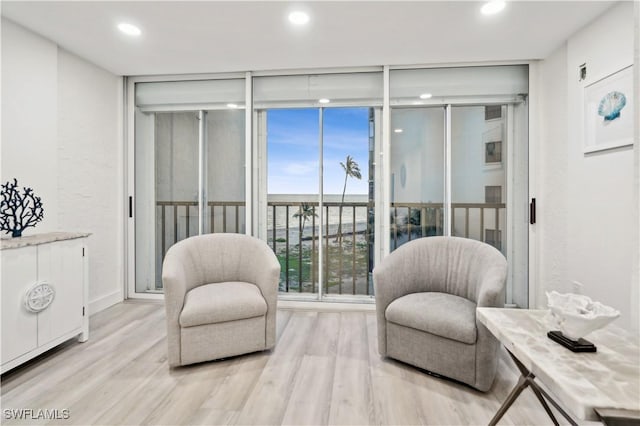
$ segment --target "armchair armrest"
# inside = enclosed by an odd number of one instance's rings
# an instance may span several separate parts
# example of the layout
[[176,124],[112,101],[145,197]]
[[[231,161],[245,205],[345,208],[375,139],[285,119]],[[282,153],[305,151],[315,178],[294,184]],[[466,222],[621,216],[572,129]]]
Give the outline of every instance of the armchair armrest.
[[505,289],[504,282],[505,284],[507,274],[506,261],[503,260],[504,265],[494,265],[486,269],[481,279],[478,290],[477,299],[477,307],[504,307]]
[[169,342],[168,353],[168,361],[170,366],[177,366],[181,364],[180,355],[180,332],[179,317],[182,310],[187,289],[187,272],[180,252],[175,250],[170,249],[167,253],[164,260],[162,270],[162,279],[165,296],[165,304],[167,328],[167,341]]

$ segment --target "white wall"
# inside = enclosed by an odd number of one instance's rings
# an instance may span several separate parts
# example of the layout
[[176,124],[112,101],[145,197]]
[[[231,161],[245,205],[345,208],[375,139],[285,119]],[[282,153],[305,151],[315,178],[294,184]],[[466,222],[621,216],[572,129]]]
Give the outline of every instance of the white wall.
[[2,167],[0,174],[3,182],[16,175],[21,184],[29,184],[43,199],[46,219],[28,232],[35,233],[58,230],[91,232],[88,242],[90,259],[89,270],[89,313],[94,313],[123,299],[123,258],[122,254],[123,184],[121,129],[122,82],[120,78],[69,53],[43,38],[7,20],[2,18]]
[[34,228],[27,228],[22,235],[58,230],[58,205],[57,190],[58,166],[56,142],[57,134],[57,45],[38,36],[2,18],[2,124],[1,165],[0,180],[4,183],[16,177],[19,185],[33,188],[35,195],[41,197],[44,209],[44,219]]
[[[632,253],[635,236],[632,231],[638,218],[634,213],[633,199],[634,153],[632,147],[585,155],[583,151],[583,87],[633,63],[633,3],[622,1],[569,39],[566,44],[547,59],[541,66],[541,139],[538,153],[539,179],[539,253],[540,265],[537,301],[540,307],[546,302],[543,292],[550,289],[580,292],[620,310],[623,315],[617,324],[632,329],[638,329],[637,300],[632,299],[637,284],[632,279],[634,264]],[[578,66],[587,63],[587,80],[578,82]],[[580,289],[573,286],[572,281],[578,281],[584,285]]]
[[89,252],[89,290],[90,312],[94,312],[123,299],[122,270],[122,247],[123,213],[122,198],[123,178],[121,140],[122,94],[120,78],[60,48],[58,54],[58,153],[59,175],[58,179],[59,229],[81,229],[93,233],[88,240]]
[[552,289],[563,291],[573,291],[569,286],[568,257],[569,236],[568,231],[569,212],[568,161],[568,123],[567,70],[567,48],[566,43],[541,64],[539,85],[540,91],[539,139],[537,157],[538,169],[536,173],[538,190],[537,197],[537,223],[538,281],[536,300],[538,307],[543,307],[546,303],[545,291]]

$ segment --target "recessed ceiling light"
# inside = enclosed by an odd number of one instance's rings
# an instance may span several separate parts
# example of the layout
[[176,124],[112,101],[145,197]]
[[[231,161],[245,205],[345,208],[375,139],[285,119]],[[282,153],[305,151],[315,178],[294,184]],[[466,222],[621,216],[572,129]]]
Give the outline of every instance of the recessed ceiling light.
[[500,0],[492,0],[483,5],[481,9],[481,13],[485,15],[492,15],[498,13],[504,9],[505,7],[505,2]]
[[234,103],[229,103],[228,102],[227,107],[233,109],[238,108],[238,105]]
[[402,133],[403,131],[403,129],[401,128],[396,128],[395,130],[394,128],[394,133]]
[[322,98],[318,100],[319,103],[324,104],[330,103],[330,100],[326,98]]
[[424,93],[419,96],[421,100],[422,99],[429,99],[433,96],[432,95],[431,93]]
[[141,34],[141,30],[136,26],[128,23],[121,23],[116,27],[122,32],[130,36],[138,36]]
[[291,23],[295,25],[304,25],[308,23],[310,19],[309,15],[306,13],[302,11],[294,11],[294,12],[289,13],[288,18]]

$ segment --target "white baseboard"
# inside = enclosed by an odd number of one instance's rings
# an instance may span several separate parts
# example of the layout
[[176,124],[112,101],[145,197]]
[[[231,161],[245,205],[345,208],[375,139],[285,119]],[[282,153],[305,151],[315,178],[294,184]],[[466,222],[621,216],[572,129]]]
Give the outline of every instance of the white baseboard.
[[375,304],[371,303],[352,303],[332,302],[308,301],[278,300],[277,305],[278,309],[287,310],[306,311],[304,310],[320,312],[375,312]]
[[124,300],[123,296],[122,291],[116,290],[116,291],[106,295],[100,297],[94,300],[89,302],[88,313],[90,315],[94,314],[103,310],[107,308]]

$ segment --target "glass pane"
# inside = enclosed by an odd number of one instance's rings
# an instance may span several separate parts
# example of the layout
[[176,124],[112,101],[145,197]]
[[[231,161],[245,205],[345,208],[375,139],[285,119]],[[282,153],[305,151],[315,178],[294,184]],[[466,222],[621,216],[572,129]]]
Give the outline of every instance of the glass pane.
[[395,249],[406,242],[416,238],[438,235],[443,235],[444,213],[443,205],[444,199],[444,108],[439,107],[421,108],[392,109],[391,114],[390,171],[391,175],[390,188],[391,210],[391,250]]
[[319,109],[275,109],[266,111],[267,136],[267,242],[273,249],[281,265],[280,292],[318,293],[318,258],[319,214],[318,210],[319,168]]
[[452,235],[484,241],[506,254],[506,157],[505,106],[469,106],[469,107],[452,107],[451,187],[452,207]]
[[373,160],[374,138],[374,108],[328,108],[324,110],[323,131],[323,200],[326,224],[324,242],[324,292],[330,294],[373,295],[373,287],[370,275],[372,267],[374,192],[374,170]]
[[147,114],[137,111],[136,116],[136,204],[135,208],[136,232],[136,292],[162,291],[161,270],[164,255],[170,246],[183,239],[198,233],[198,115],[193,112],[174,112]]
[[[136,230],[135,247],[136,292],[162,292],[161,271],[164,255],[171,246],[182,239],[204,232],[245,232],[245,112],[243,106],[245,95],[244,79],[202,80],[135,83],[135,222]],[[206,165],[202,179],[199,175],[201,163]],[[199,191],[202,186],[203,202],[200,206]],[[200,158],[200,147],[205,151]],[[200,123],[200,113],[204,119]]]
[[220,232],[245,233],[245,111],[241,109],[222,110],[208,111],[206,116],[207,174],[206,184],[207,204],[205,209],[204,228],[205,232],[215,233]]

